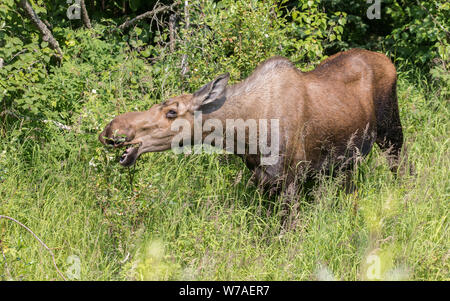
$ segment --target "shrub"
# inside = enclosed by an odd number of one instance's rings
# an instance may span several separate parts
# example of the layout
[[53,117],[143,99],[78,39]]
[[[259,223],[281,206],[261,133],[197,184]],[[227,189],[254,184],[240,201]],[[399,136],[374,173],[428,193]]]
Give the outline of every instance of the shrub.
[[[175,87],[179,87],[177,83],[185,81],[184,86],[191,91],[221,73],[230,72],[232,80],[240,80],[248,76],[258,63],[271,56],[278,55],[286,56],[303,67],[316,63],[324,56],[324,42],[336,39],[340,40],[345,22],[345,14],[336,13],[335,18],[328,18],[326,14],[319,12],[318,1],[300,1],[300,7],[290,8],[285,6],[286,1],[242,1],[224,0],[219,2],[207,1],[191,1],[189,15],[190,26],[186,28],[184,22],[180,24],[180,31],[178,43],[178,50],[174,53],[167,55],[161,49],[157,50],[162,57],[155,65],[155,79],[160,78],[167,82],[173,82]],[[161,39],[168,36],[170,32],[166,30],[161,34]],[[187,67],[184,76],[180,76],[180,68]]]

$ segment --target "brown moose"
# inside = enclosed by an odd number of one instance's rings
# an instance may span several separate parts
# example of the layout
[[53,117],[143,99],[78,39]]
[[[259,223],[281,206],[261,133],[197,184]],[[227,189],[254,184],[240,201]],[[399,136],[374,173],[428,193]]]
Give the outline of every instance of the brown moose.
[[[403,138],[396,93],[396,68],[385,55],[361,49],[354,49],[338,53],[326,59],[314,71],[302,72],[284,57],[273,57],[260,64],[248,78],[233,85],[228,85],[229,75],[224,73],[192,94],[186,94],[171,98],[160,104],[153,105],[148,111],[126,113],[113,118],[98,138],[103,144],[118,147],[129,146],[119,161],[124,166],[131,166],[142,153],[170,150],[173,138],[181,132],[173,129],[172,124],[180,118],[193,125],[195,112],[202,112],[203,123],[210,119],[219,120],[225,124],[227,119],[258,120],[279,120],[279,126],[279,158],[274,165],[261,165],[263,154],[259,152],[252,154],[248,152],[250,142],[247,136],[245,152],[240,155],[249,169],[253,170],[257,180],[267,188],[279,188],[281,183],[289,185],[299,178],[306,179],[336,164],[341,167],[350,166],[355,158],[367,156],[375,142],[389,155],[391,168],[395,169],[403,142]],[[235,135],[235,131],[224,130],[223,135]],[[211,132],[204,132],[203,138]],[[270,136],[270,129],[266,134]]]

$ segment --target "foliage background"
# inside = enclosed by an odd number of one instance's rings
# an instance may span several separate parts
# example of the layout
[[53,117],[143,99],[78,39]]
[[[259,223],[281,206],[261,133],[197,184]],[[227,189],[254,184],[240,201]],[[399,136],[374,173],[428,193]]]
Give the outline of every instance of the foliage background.
[[[62,64],[55,59],[54,52],[19,8],[16,0],[1,0],[0,6],[0,116],[0,215],[12,216],[26,224],[54,250],[57,262],[68,278],[87,280],[133,279],[162,280],[170,279],[231,280],[383,279],[449,280],[449,236],[448,229],[449,169],[449,36],[450,4],[446,0],[428,1],[382,0],[381,19],[369,20],[365,14],[370,5],[365,1],[349,0],[248,1],[238,0],[207,1],[191,0],[186,11],[183,4],[123,31],[116,28],[126,20],[171,1],[85,1],[93,28],[87,30],[80,20],[69,20],[65,14],[69,4],[54,0],[30,0],[38,16],[49,24],[64,53]],[[127,111],[142,110],[172,95],[193,91],[220,73],[230,72],[232,83],[242,80],[263,60],[273,55],[287,56],[303,71],[309,71],[327,56],[355,46],[386,53],[397,66],[399,77],[399,101],[407,148],[404,166],[414,165],[414,172],[393,177],[377,148],[356,172],[357,193],[348,196],[341,191],[338,179],[323,178],[314,190],[312,200],[300,195],[293,205],[288,228],[281,228],[279,200],[266,199],[250,182],[250,174],[239,160],[230,156],[207,155],[189,156],[160,153],[144,156],[133,169],[118,168],[114,155],[104,150],[97,140],[98,132],[116,115]],[[45,250],[24,230],[0,218],[0,278],[19,280],[52,280],[58,277]],[[72,255],[78,256],[82,270],[74,275]],[[177,17],[171,41],[169,26],[170,15]]]

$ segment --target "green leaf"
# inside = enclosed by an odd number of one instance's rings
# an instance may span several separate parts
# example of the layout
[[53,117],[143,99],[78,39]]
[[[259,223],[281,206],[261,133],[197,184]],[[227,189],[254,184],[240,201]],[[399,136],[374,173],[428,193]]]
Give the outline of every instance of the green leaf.
[[142,29],[138,27],[135,27],[134,30],[137,36],[138,34],[138,36],[141,35],[142,31]]

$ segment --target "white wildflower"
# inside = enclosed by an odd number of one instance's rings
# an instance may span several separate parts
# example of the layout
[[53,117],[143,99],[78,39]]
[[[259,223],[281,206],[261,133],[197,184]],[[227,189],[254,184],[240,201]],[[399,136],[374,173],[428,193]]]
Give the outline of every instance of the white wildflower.
[[94,163],[94,158],[92,158],[89,162],[89,166],[97,167],[96,166],[98,165]]

